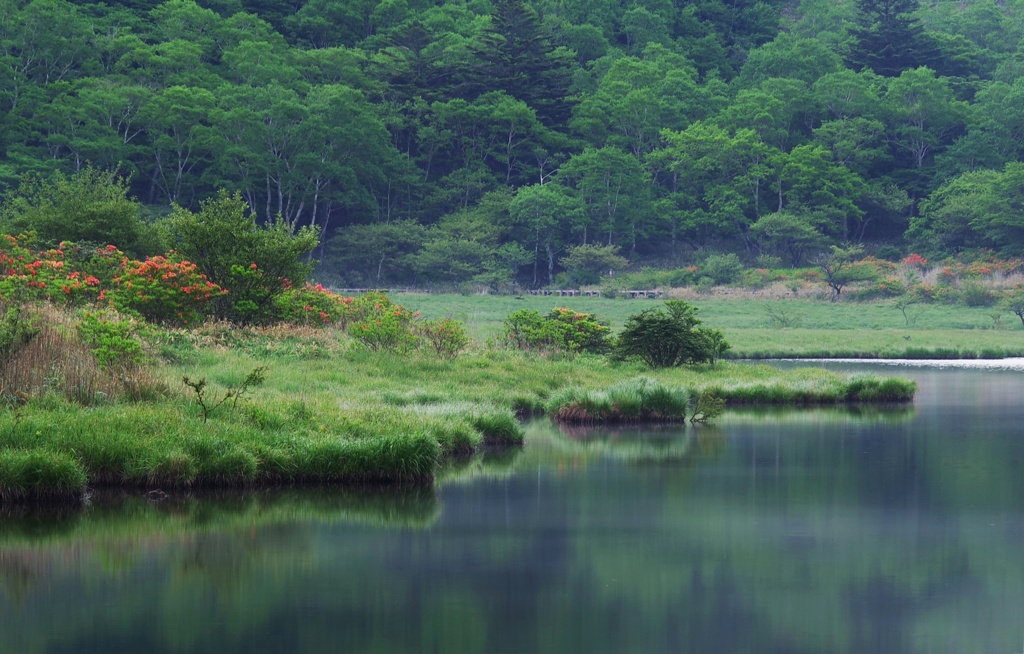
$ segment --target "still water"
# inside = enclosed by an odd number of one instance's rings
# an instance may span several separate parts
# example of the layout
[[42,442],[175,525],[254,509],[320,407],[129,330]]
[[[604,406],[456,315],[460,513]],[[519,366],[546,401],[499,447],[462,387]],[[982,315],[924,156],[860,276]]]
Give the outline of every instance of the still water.
[[[919,379],[922,388],[913,407],[731,412],[710,427],[560,431],[544,421],[531,424],[526,448],[478,457],[449,470],[436,491],[368,492],[295,491],[196,497],[174,496],[156,503],[137,496],[100,497],[86,511],[0,513],[0,653],[241,652],[621,653],[646,652],[884,653],[889,652],[1009,654],[1023,651],[1024,636],[1024,370],[915,367],[882,370]],[[831,363],[830,368],[871,369],[871,365]]]

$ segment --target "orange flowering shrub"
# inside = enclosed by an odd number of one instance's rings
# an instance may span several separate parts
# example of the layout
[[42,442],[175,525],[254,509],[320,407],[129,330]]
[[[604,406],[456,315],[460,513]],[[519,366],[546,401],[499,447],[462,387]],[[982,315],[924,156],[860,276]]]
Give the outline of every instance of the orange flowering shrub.
[[350,335],[372,351],[385,351],[404,354],[418,348],[419,340],[415,328],[415,321],[420,315],[392,302],[384,293],[366,293],[355,301],[355,312],[360,318],[349,327]]
[[183,260],[172,253],[169,257],[161,256],[151,257],[144,261],[123,260],[121,274],[114,279],[114,286],[107,295],[116,309],[136,312],[148,321],[171,324],[185,325],[200,321],[208,312],[209,305],[215,298],[226,295],[228,291],[209,281],[206,276],[198,272],[196,264]]
[[348,318],[355,301],[353,297],[344,297],[330,291],[319,284],[314,285],[307,283],[300,288],[288,288],[275,299],[275,313],[278,320],[292,324],[303,325],[325,325],[345,322]]

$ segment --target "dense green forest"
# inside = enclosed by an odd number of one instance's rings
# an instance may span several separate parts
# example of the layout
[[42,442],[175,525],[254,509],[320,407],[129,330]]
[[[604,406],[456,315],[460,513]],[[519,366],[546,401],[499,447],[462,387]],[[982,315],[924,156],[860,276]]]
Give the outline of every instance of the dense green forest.
[[[859,241],[884,257],[918,251],[934,257],[987,247],[1005,255],[1024,254],[1024,6],[1024,0],[761,0],[192,0],[93,2],[0,0],[0,232],[34,228],[32,203],[73,192],[76,179],[108,180],[98,170],[125,176],[112,190],[137,198],[143,219],[154,224],[175,205],[191,209],[221,189],[239,193],[261,220],[278,216],[293,227],[317,226],[321,277],[348,285],[548,285],[577,246],[613,246],[632,263],[681,265],[708,251],[732,251],[749,261],[771,254],[792,265],[829,244]],[[145,239],[121,247],[160,250]],[[97,192],[99,206],[117,201]]]

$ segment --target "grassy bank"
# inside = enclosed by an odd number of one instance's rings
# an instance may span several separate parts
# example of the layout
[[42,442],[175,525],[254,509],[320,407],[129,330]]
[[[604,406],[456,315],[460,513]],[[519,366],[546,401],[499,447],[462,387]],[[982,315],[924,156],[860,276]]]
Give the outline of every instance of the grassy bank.
[[[699,315],[705,324],[722,330],[732,348],[725,356],[732,358],[995,358],[1024,356],[1024,331],[1017,316],[991,308],[939,305],[916,305],[906,308],[906,315],[890,300],[871,302],[831,302],[806,299],[759,299],[756,295],[739,297],[708,296],[689,300],[700,309]],[[502,322],[510,312],[521,309],[534,309],[544,313],[559,305],[596,314],[618,330],[630,315],[658,304],[654,299],[611,299],[596,297],[481,296],[408,294],[398,296],[400,301],[418,307],[425,317],[449,316],[465,321],[476,339],[483,341],[500,337]]]
[[[549,357],[481,346],[453,360],[440,359],[422,351],[407,355],[367,351],[340,330],[303,328],[239,329],[213,325],[190,331],[154,331],[148,336],[151,355],[164,362],[147,368],[151,392],[132,395],[144,401],[126,401],[99,390],[90,395],[61,385],[43,386],[38,395],[0,410],[0,500],[75,498],[88,486],[171,490],[194,487],[232,487],[277,484],[430,484],[446,462],[493,446],[521,445],[524,431],[515,416],[548,412],[559,415],[558,401],[575,393],[591,399],[612,388],[619,415],[639,379],[648,380],[665,407],[643,398],[636,419],[679,419],[668,409],[676,405],[684,415],[691,400],[709,392],[731,404],[790,404],[867,402],[911,399],[914,388],[910,383],[846,377],[821,370],[780,371],[771,367],[728,363],[653,371],[638,363],[612,361],[601,356]],[[203,401],[182,379],[205,381]],[[246,381],[259,368],[263,383],[246,389]],[[48,363],[58,375],[60,361]],[[62,389],[71,400],[52,389]]]

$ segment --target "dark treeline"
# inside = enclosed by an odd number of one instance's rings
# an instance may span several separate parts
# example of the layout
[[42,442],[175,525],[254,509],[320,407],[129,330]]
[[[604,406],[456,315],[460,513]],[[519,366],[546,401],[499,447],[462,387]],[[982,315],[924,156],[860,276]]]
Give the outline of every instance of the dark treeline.
[[0,0],[0,182],[9,203],[25,180],[69,176],[94,168],[127,176],[127,189],[157,217],[174,204],[189,208],[222,189],[239,192],[261,219],[278,215],[294,226],[317,225],[322,232],[321,274],[346,284],[548,284],[577,246],[613,246],[631,261],[680,264],[709,249],[735,251],[748,260],[767,253],[793,265],[831,243],[862,242],[883,253],[954,254],[965,248],[993,248],[1006,255],[1024,254],[1024,52],[1024,0],[858,0],[846,3],[811,0],[208,0],[92,2]]

